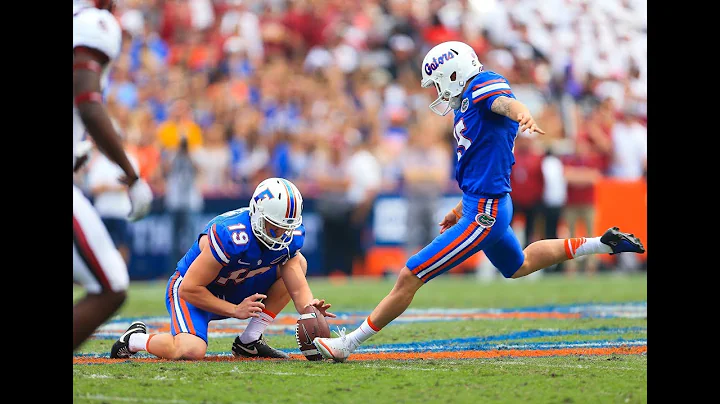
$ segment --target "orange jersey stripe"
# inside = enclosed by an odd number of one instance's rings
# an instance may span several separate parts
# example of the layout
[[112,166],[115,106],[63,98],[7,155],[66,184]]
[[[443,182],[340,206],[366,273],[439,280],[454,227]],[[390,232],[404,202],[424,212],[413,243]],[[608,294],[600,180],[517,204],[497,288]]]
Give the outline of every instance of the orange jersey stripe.
[[[478,226],[476,222],[473,222],[464,232],[446,247],[422,264],[412,271],[415,274],[417,274],[435,262],[454,249],[458,245],[473,233]],[[478,207],[482,206],[486,200],[485,198],[481,198],[478,204]]]
[[412,271],[413,274],[417,275],[423,270],[439,260],[441,258],[454,249],[464,241],[478,228],[478,224],[473,221],[468,228],[447,246],[434,255],[428,260],[424,262]]
[[180,330],[179,325],[177,320],[176,315],[174,308],[174,297],[173,290],[174,284],[180,275],[179,272],[176,272],[169,284],[168,289],[168,297],[170,301],[171,313],[171,318],[172,330],[179,334]]
[[[460,251],[457,255],[443,264],[439,267],[423,276],[421,280],[425,281],[439,272],[451,265],[458,260],[463,256],[465,251],[470,251],[475,248],[478,244],[484,240],[491,231],[487,228],[473,243],[464,249]],[[498,199],[493,200],[493,207],[490,211],[493,212],[493,217],[496,217],[497,211]]]
[[188,307],[186,302],[178,297],[180,304],[186,323],[191,334],[195,335],[195,330],[193,325],[191,316],[190,316]]

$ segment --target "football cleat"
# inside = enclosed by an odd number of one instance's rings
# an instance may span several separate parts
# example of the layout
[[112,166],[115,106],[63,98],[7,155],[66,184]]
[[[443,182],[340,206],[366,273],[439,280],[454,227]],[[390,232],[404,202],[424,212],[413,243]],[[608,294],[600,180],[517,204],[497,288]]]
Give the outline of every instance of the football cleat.
[[262,334],[259,339],[255,341],[246,344],[242,343],[239,336],[236,337],[234,342],[232,345],[232,352],[235,357],[260,358],[274,358],[289,359],[290,357],[288,353],[269,347]]
[[620,232],[618,227],[612,227],[603,234],[600,239],[601,242],[611,247],[612,251],[611,255],[626,252],[644,253],[645,251],[644,247],[640,240],[631,233],[626,233]]
[[336,362],[344,362],[352,353],[357,348],[349,340],[345,334],[345,328],[335,331],[338,336],[337,338],[322,338],[318,337],[314,338],[313,343],[318,350],[325,359],[332,359]]
[[135,353],[129,350],[129,339],[131,334],[138,333],[147,333],[147,327],[143,322],[139,321],[134,321],[129,327],[126,331],[113,345],[111,349],[110,358],[119,358],[121,359],[128,358]]

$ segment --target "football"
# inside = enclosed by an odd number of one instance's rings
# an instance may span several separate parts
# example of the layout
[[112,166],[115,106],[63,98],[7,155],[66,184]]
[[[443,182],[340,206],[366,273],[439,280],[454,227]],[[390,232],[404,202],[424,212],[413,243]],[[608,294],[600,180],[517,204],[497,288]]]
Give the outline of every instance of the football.
[[300,350],[308,360],[313,361],[323,360],[323,358],[312,342],[315,337],[329,338],[331,335],[329,327],[325,318],[317,308],[313,306],[308,306],[305,311],[298,319],[296,323],[295,332],[296,341]]

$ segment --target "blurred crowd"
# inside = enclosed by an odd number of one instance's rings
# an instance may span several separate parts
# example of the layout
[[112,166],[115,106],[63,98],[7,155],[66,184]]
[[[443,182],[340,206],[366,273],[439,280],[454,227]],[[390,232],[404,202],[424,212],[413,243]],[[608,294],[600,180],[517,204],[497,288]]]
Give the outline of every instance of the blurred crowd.
[[[275,175],[293,180],[306,198],[317,198],[328,241],[364,222],[376,193],[390,191],[427,198],[458,190],[454,177],[455,157],[451,115],[442,118],[429,111],[428,104],[437,97],[434,88],[420,88],[420,64],[430,47],[448,40],[462,40],[474,48],[485,68],[506,76],[517,98],[526,104],[547,136],[518,137],[512,181],[516,210],[525,220],[527,242],[556,233],[558,221],[592,220],[592,183],[605,176],[636,180],[645,177],[647,149],[647,0],[122,0],[116,12],[124,33],[122,52],[111,73],[105,93],[108,108],[142,174],[171,211],[200,210],[204,198],[248,196],[260,180]],[[87,179],[94,165],[92,160],[75,180],[92,194]],[[342,255],[356,255],[356,249],[327,259],[343,260]],[[543,217],[544,229],[537,229],[535,217]],[[422,216],[423,206],[412,206]],[[421,246],[422,238],[408,243]]]

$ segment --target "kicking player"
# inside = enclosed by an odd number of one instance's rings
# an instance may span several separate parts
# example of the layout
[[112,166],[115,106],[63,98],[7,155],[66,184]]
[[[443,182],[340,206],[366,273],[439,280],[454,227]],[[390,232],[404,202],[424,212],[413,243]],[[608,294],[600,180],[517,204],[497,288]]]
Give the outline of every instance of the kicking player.
[[511,167],[514,163],[513,147],[517,134],[527,131],[544,134],[532,117],[527,107],[516,99],[507,80],[495,72],[485,71],[473,49],[465,43],[450,41],[435,46],[425,56],[422,67],[422,87],[435,86],[439,97],[428,106],[436,114],[444,116],[452,109],[454,113],[454,136],[457,143],[457,156],[456,179],[463,193],[461,201],[442,219],[440,234],[427,246],[409,259],[399,275],[394,287],[372,312],[359,328],[346,335],[343,328],[337,338],[315,338],[314,344],[324,357],[343,362],[360,345],[405,311],[421,286],[482,250],[490,261],[507,278],[518,278],[569,259],[590,254],[615,254],[623,252],[644,253],[644,248],[639,239],[614,227],[598,237],[540,240],[529,245],[523,250],[511,228],[512,208],[510,180]]
[[261,182],[255,190],[248,207],[226,212],[212,219],[199,234],[194,244],[178,264],[167,285],[166,304],[171,321],[171,333],[147,334],[147,326],[142,321],[135,321],[111,348],[110,358],[127,358],[139,351],[146,351],[160,358],[195,360],[204,358],[207,350],[209,321],[228,318],[251,319],[243,333],[236,338],[232,346],[233,355],[240,357],[290,358],[288,354],[270,347],[263,338],[263,331],[292,298],[298,314],[311,305],[316,307],[327,317],[336,317],[333,313],[327,312],[331,305],[314,298],[306,279],[307,261],[299,251],[303,245],[305,231],[302,222],[303,198],[294,184],[282,178],[270,178]]

